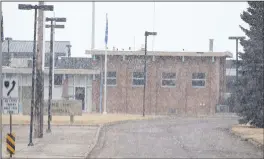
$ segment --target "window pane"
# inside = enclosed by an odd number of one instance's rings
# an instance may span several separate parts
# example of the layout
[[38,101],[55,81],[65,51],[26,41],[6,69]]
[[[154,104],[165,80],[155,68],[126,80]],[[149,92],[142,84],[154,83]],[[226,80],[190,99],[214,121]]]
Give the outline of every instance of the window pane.
[[162,86],[175,86],[176,85],[176,81],[174,80],[162,80]]
[[116,79],[107,79],[107,85],[116,85]]
[[205,86],[205,81],[203,80],[193,80],[192,82],[192,86],[202,87]]
[[144,78],[144,72],[133,72],[133,78]]
[[192,75],[192,79],[205,79],[205,73],[193,73]]
[[116,77],[116,72],[108,72],[107,75],[107,77]]
[[54,77],[54,85],[62,85],[62,81],[63,75],[61,74],[55,74]]
[[176,73],[169,73],[163,72],[162,74],[162,78],[165,79],[175,79],[176,77]]
[[144,79],[140,80],[142,79],[133,79],[133,85],[144,85]]
[[12,78],[13,76],[14,75],[10,73],[6,73],[6,78]]

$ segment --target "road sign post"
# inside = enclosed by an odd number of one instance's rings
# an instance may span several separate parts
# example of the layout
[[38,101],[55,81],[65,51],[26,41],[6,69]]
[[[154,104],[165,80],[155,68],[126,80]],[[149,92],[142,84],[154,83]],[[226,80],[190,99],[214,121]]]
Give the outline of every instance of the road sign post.
[[11,158],[13,157],[11,156],[15,154],[15,134],[10,132],[11,133],[8,133],[6,137],[7,151],[10,155],[10,159]]
[[14,153],[15,153],[15,137],[13,133],[12,132],[12,114],[18,114],[18,90],[17,79],[13,78],[7,78],[3,79],[2,85],[3,85],[2,91],[3,95],[2,105],[3,103],[3,113],[5,114],[9,114],[10,118],[10,133],[7,134],[7,150],[10,155],[11,158]]

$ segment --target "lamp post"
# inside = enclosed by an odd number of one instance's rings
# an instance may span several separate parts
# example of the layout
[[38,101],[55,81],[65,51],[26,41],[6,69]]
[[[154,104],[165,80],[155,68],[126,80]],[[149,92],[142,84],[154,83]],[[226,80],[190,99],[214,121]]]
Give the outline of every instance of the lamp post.
[[143,118],[145,115],[145,101],[146,87],[146,71],[147,73],[146,67],[146,63],[147,49],[147,38],[149,35],[156,36],[157,34],[157,32],[151,32],[145,31],[145,49],[144,64],[144,86],[143,101]]
[[30,127],[29,142],[28,146],[33,146],[32,138],[33,128],[33,113],[35,102],[35,86],[36,74],[35,76],[36,68],[36,36],[37,18],[37,10],[52,11],[53,11],[53,5],[37,5],[23,4],[19,4],[18,7],[19,10],[30,10],[34,9],[34,34],[33,47],[32,70],[32,89],[31,94],[32,92],[31,105],[30,122]]
[[11,61],[10,48],[10,41],[13,39],[10,37],[6,37],[5,40],[7,40],[8,47],[7,48],[8,52],[7,50],[8,54],[8,65],[10,68]]
[[[236,87],[238,84],[238,41],[246,38],[243,36],[231,36],[230,35],[229,40],[236,40]],[[237,97],[235,97],[234,101],[235,99],[235,105],[237,105]],[[235,92],[237,92],[236,90]]]
[[49,91],[48,108],[48,127],[46,131],[48,133],[52,132],[51,131],[51,128],[50,123],[52,119],[51,118],[51,105],[52,95],[53,77],[53,63],[54,49],[53,51],[54,43],[54,29],[57,28],[64,28],[64,25],[57,25],[53,22],[66,22],[66,18],[46,18],[46,21],[51,23],[49,24],[51,25],[47,25],[44,27],[49,28],[50,28],[50,48],[49,65]]
[[[2,0],[0,3],[0,16],[1,22],[0,29],[1,43],[0,41],[1,45],[2,46],[4,40],[3,27],[3,22],[2,7]],[[2,73],[2,48],[1,46],[0,55],[0,59],[1,57],[0,64],[0,84],[1,82],[0,86],[0,90],[2,90],[2,76],[3,78]],[[2,115],[2,92],[2,91],[0,91],[0,110]],[[0,131],[0,136],[3,136],[2,135],[2,131]],[[4,138],[1,137],[0,142],[2,143],[2,139]],[[2,156],[2,150],[0,153],[0,156]],[[2,128],[2,123],[0,124],[1,126]]]
[[231,36],[230,35],[229,40],[236,40],[236,84],[238,81],[238,41],[246,38],[243,36]]

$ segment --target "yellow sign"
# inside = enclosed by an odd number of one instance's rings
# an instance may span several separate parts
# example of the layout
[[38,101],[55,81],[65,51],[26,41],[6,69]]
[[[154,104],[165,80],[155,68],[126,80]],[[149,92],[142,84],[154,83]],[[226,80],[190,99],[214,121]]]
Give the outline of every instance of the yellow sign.
[[13,154],[15,154],[15,134],[13,133],[8,133],[6,138],[7,146],[7,152],[12,155]]

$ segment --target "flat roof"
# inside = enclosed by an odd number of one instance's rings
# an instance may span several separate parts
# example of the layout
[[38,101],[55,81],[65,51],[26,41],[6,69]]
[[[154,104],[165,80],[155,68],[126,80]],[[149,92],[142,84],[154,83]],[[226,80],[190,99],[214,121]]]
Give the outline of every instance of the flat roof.
[[[233,55],[232,53],[228,51],[222,52],[189,52],[185,51],[181,52],[177,52],[161,51],[148,51],[147,54],[149,56],[190,56],[201,57],[201,56],[208,57],[232,57]],[[107,50],[107,54],[110,55],[143,55],[146,53],[143,51],[119,51]],[[103,55],[105,54],[105,50],[87,50],[86,49],[85,54],[96,55]]]
[[[57,74],[79,74],[77,75],[81,74],[83,75],[92,74],[100,74],[100,70],[88,69],[54,69],[54,73]],[[2,72],[5,73],[23,74],[31,74],[32,72],[32,68],[17,68],[7,67],[3,67]],[[48,74],[49,73],[49,69],[47,68],[44,69],[44,74]]]

